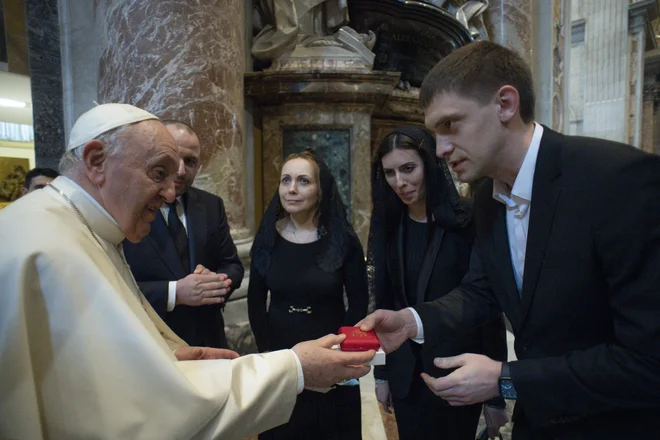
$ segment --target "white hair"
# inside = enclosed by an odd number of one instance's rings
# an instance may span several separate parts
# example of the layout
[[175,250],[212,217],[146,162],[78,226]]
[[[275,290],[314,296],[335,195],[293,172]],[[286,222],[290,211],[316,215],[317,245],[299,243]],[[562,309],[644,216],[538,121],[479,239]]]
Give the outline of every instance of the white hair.
[[[59,170],[61,174],[68,177],[72,177],[77,174],[81,167],[83,162],[83,151],[85,146],[88,142],[85,143],[65,152],[61,158],[59,164]],[[124,136],[124,130],[131,125],[127,125],[118,127],[101,134],[94,139],[104,143],[104,151],[107,157],[111,157],[124,152],[124,148],[121,140]]]

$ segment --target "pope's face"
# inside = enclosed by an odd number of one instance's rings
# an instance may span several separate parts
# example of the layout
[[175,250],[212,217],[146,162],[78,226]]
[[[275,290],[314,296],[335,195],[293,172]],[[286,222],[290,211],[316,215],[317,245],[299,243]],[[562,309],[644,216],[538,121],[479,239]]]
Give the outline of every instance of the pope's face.
[[160,121],[151,120],[141,122],[130,127],[120,135],[118,142],[122,143],[123,151],[107,158],[104,167],[106,171],[104,182],[99,187],[101,198],[106,209],[117,222],[128,240],[137,243],[150,232],[151,224],[155,219],[158,211],[164,203],[173,201],[175,197],[174,181],[179,164],[178,150],[173,138]]

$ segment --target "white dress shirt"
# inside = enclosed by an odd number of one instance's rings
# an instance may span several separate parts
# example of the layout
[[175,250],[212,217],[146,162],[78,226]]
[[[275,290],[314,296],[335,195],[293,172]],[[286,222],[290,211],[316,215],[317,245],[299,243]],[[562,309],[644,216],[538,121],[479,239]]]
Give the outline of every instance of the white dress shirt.
[[539,148],[544,127],[535,123],[535,128],[531,142],[523,162],[512,187],[502,181],[494,180],[493,185],[493,198],[506,206],[506,221],[511,259],[516,285],[520,295],[522,290],[529,222],[531,207],[533,181]]
[[[497,180],[493,181],[493,198],[505,205],[507,210],[506,215],[507,232],[509,239],[510,252],[515,280],[520,295],[522,291],[522,283],[524,272],[529,221],[531,206],[533,181],[540,144],[543,132],[543,128],[540,124],[534,123],[535,126],[531,142],[523,162],[512,187],[505,183]],[[413,341],[422,344],[424,340],[423,324],[418,314],[413,308],[409,308],[413,313],[417,326],[417,334]]]
[[[168,284],[168,294],[167,311],[170,312],[175,308],[176,304],[176,287],[177,281],[170,281]],[[181,197],[177,197],[175,200],[175,204],[177,212],[177,215],[182,223],[187,234],[188,233],[187,220]],[[160,209],[166,223],[169,227],[168,218],[170,207],[168,204],[162,204],[164,205]]]

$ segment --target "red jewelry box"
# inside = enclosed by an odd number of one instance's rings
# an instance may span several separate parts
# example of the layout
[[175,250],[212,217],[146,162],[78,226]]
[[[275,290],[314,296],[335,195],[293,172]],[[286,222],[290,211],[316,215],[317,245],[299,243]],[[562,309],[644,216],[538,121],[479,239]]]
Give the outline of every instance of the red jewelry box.
[[375,331],[364,332],[359,329],[359,327],[344,326],[339,328],[339,334],[345,334],[346,338],[340,345],[342,351],[359,351],[378,350],[380,347],[380,343]]

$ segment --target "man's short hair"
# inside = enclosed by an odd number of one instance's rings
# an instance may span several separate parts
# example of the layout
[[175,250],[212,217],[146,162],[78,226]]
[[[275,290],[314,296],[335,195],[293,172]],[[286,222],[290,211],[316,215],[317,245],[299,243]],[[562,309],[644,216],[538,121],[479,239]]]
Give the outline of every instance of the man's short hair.
[[199,138],[198,134],[196,132],[192,127],[192,126],[185,122],[179,120],[171,119],[162,119],[161,121],[165,126],[172,125],[173,125],[189,133],[189,134],[193,134]]
[[34,168],[26,173],[25,180],[25,189],[29,189],[32,179],[39,176],[42,176],[54,179],[60,175],[56,170],[49,168]]
[[525,61],[515,52],[492,42],[482,41],[471,43],[456,50],[437,63],[424,79],[420,92],[420,105],[425,111],[436,96],[442,93],[453,93],[459,96],[473,99],[478,102],[484,104],[490,101],[501,87],[507,85],[515,87],[519,93],[520,99],[519,111],[522,119],[525,123],[533,122],[534,117],[535,97],[532,80],[531,70]]

